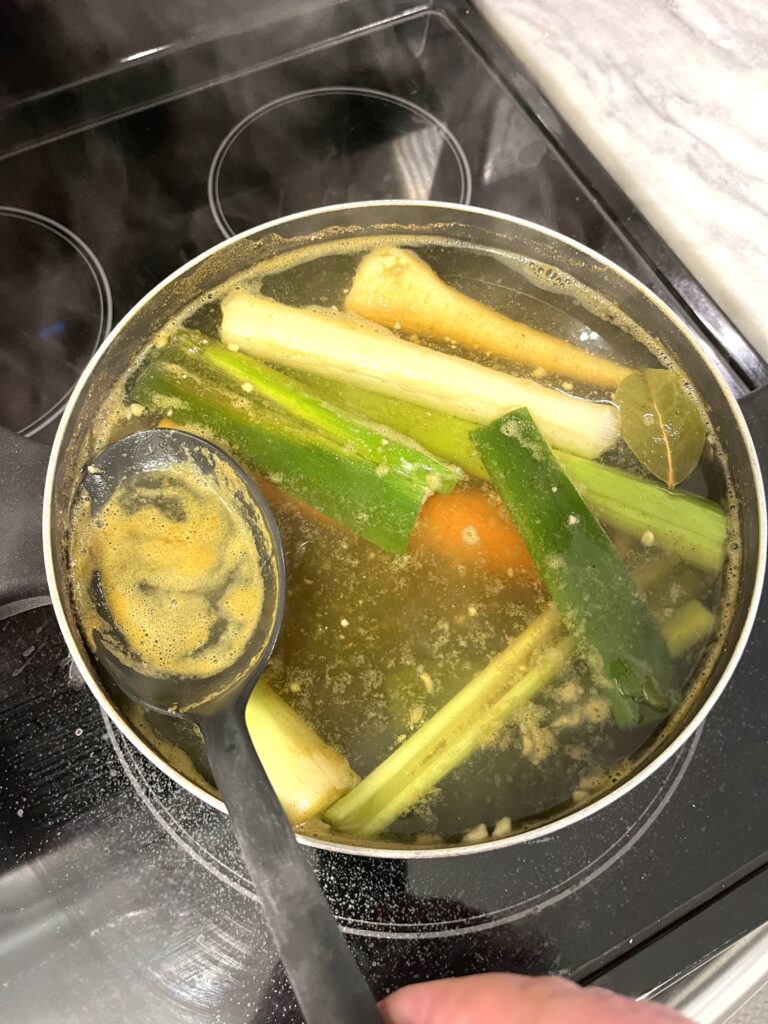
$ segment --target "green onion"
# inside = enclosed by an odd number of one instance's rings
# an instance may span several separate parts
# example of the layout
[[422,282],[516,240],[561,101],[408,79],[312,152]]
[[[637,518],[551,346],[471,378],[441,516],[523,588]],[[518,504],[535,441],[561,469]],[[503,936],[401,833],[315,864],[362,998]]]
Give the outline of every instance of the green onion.
[[[367,776],[326,811],[323,817],[341,833],[368,837],[386,830],[394,821],[426,796],[447,774],[488,743],[524,704],[535,699],[547,686],[561,676],[573,657],[573,640],[563,636],[561,619],[551,605],[518,637]],[[714,615],[695,599],[678,608],[661,628],[671,656],[679,657],[707,638],[714,626]],[[661,559],[638,572],[638,582],[643,589],[657,583],[671,568],[669,561]]]
[[[573,648],[572,640],[563,637],[560,619],[554,608],[549,608],[423,725],[398,747],[360,783],[325,812],[324,817],[338,831],[351,835],[370,836],[380,833],[425,795],[447,774],[490,738],[515,709],[531,699],[569,664]],[[526,668],[539,655],[532,668]]]

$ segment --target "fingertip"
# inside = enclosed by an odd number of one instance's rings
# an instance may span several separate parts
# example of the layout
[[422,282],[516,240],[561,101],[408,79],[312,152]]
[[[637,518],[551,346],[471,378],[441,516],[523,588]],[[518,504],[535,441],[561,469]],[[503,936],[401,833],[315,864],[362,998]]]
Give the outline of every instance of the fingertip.
[[517,1024],[649,1024],[684,1024],[683,1018],[666,1008],[643,1002],[639,1003],[602,988],[583,988],[566,978],[549,976],[535,977],[497,973],[413,984],[393,993],[379,1004],[385,1024],[510,1024],[511,1019]]
[[[387,1024],[500,1024],[509,1024],[510,1010],[514,1007],[518,1024],[534,1023],[541,979],[505,973],[488,973],[480,975],[446,979],[410,985],[392,994],[379,1004]],[[557,978],[547,978],[548,989],[566,990],[579,989],[572,982]]]

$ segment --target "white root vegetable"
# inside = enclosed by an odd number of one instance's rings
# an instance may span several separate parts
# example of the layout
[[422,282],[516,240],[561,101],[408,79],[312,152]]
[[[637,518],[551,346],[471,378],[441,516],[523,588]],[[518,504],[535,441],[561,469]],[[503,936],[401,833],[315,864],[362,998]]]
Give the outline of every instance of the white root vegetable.
[[381,330],[308,310],[287,306],[260,295],[237,291],[222,301],[221,341],[260,359],[312,373],[453,414],[482,425],[514,408],[526,406],[546,440],[557,448],[593,459],[615,444],[619,433],[618,411],[611,404],[594,402],[561,393],[536,383],[400,339]]
[[542,367],[547,372],[587,382],[612,390],[631,372],[630,368],[587,352],[568,342],[509,318],[449,286],[415,252],[395,247],[385,247],[372,251],[361,260],[345,302],[345,309],[390,328],[400,329],[440,341],[449,340],[466,348],[498,355],[531,367]]
[[272,785],[291,824],[295,826],[319,815],[360,781],[344,756],[322,740],[312,727],[291,708],[270,686],[265,680],[261,680],[253,692],[246,707],[245,718],[250,735]]

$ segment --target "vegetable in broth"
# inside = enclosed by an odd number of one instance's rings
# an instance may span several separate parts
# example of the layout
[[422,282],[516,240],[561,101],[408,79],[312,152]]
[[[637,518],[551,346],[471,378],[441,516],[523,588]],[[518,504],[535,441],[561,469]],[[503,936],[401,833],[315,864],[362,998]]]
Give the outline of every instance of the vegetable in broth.
[[597,687],[608,690],[614,722],[621,728],[630,728],[668,714],[679,702],[673,665],[660,632],[613,544],[559,465],[526,410],[519,409],[474,432],[475,444],[496,488],[512,514],[560,614],[581,655],[590,663]]
[[726,610],[730,543],[736,535],[727,472],[709,426],[703,447],[687,426],[684,458],[674,462],[674,483],[688,482],[673,492],[649,479],[613,393],[649,371],[673,375],[673,390],[694,404],[676,423],[706,423],[704,412],[661,348],[651,352],[618,322],[544,290],[542,274],[527,274],[492,251],[433,240],[398,247],[370,240],[367,251],[333,242],[318,254],[310,246],[232,282],[157,335],[123,385],[128,428],[175,424],[218,443],[258,478],[278,521],[287,559],[287,610],[253,740],[274,767],[270,775],[294,825],[312,834],[349,836],[364,841],[438,844],[512,834],[588,802],[628,773],[657,739],[666,719],[696,691],[704,658]]
[[[637,539],[651,532],[658,547],[705,571],[716,573],[723,567],[728,526],[725,512],[719,505],[684,491],[674,492],[646,480],[636,470],[632,473],[555,449],[556,459],[602,523]],[[307,376],[306,380],[317,394],[352,412],[360,413],[411,437],[434,454],[451,460],[472,477],[488,481],[489,477],[470,437],[477,425],[435,409],[418,408],[400,400],[366,391],[353,385]]]
[[545,370],[548,374],[558,373],[608,388],[615,387],[631,372],[629,368],[605,358],[576,349],[569,343],[504,316],[445,284],[420,257],[410,250],[392,247],[376,249],[361,260],[345,300],[345,309],[389,327],[467,347],[472,350],[491,352],[517,363]]
[[615,398],[621,413],[621,432],[624,440],[642,465],[671,489],[688,477],[698,465],[706,438],[706,425],[696,404],[677,375],[669,370],[649,369],[633,373],[622,381],[616,391]]

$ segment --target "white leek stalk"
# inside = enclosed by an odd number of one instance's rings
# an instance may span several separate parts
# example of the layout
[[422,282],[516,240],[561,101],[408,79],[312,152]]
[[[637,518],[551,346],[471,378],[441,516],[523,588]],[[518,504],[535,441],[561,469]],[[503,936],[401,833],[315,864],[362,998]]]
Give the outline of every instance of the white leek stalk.
[[335,318],[312,310],[291,307],[259,295],[236,291],[222,302],[222,342],[264,360],[348,383],[483,424],[515,408],[526,406],[545,439],[556,448],[594,459],[616,442],[619,431],[618,413],[613,405],[585,400],[550,389],[527,379],[519,378],[452,355],[437,352],[342,317]]

